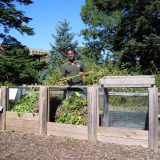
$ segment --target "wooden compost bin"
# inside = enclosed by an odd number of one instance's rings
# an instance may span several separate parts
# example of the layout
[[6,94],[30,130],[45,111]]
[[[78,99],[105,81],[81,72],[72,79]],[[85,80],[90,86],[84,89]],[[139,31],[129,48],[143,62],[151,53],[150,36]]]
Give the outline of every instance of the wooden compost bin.
[[[39,107],[39,115],[28,114],[24,113],[20,118],[16,113],[6,111],[8,101],[7,97],[8,93],[7,94],[8,87],[1,87],[1,104],[4,108],[3,113],[0,114],[0,118],[1,130],[13,130],[17,131],[38,133],[42,135],[48,135],[65,136],[74,138],[79,139],[84,139],[92,141],[99,141],[107,143],[114,143],[128,145],[133,145],[147,147],[151,149],[156,149],[158,146],[158,89],[152,86],[155,84],[155,80],[154,76],[118,76],[114,77],[106,77],[100,81],[100,86],[87,86],[88,115],[88,126],[79,125],[63,124],[51,122],[48,122],[48,91],[49,87],[55,88],[55,86],[40,86]],[[101,87],[105,90],[109,87],[126,87],[142,87],[143,84],[143,87],[148,87],[149,101],[149,131],[129,129],[116,128],[100,127],[99,124],[99,97],[98,88]],[[104,114],[107,120],[107,111],[108,105],[107,98],[108,94],[104,94],[105,98],[105,107]],[[64,86],[59,86],[59,88],[67,88]],[[143,78],[145,81],[143,82]]]

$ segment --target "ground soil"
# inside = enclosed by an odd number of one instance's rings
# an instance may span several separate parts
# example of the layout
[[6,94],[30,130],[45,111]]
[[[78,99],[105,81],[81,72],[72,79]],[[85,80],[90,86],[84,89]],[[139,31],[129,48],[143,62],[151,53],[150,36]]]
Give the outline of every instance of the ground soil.
[[41,136],[36,134],[30,133],[23,133],[4,131],[6,132],[0,132],[0,160],[160,160],[160,151],[150,151],[147,149],[142,147],[128,146],[119,145],[113,144],[108,144],[97,142],[90,142],[86,140],[80,140],[63,137],[49,136]]

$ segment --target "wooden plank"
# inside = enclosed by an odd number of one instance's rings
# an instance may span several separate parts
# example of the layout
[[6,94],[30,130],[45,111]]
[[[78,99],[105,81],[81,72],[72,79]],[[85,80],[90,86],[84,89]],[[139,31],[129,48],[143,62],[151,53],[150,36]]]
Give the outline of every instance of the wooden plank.
[[100,100],[99,91],[99,87],[97,85],[97,98],[96,96],[97,102],[96,106],[97,108],[97,112],[96,110],[97,113],[97,117],[96,115],[97,119],[97,126],[98,128],[100,123],[99,119],[100,105]]
[[65,94],[64,93],[64,91],[50,91],[50,96],[61,95]]
[[108,91],[105,87],[104,89],[104,107],[102,119],[102,126],[108,126],[108,122],[109,110],[109,102]]
[[88,139],[92,141],[96,141],[97,139],[97,103],[98,87],[96,86],[91,86],[87,88],[87,92],[88,108]]
[[33,133],[36,134],[34,133],[38,134],[39,132],[39,128],[27,128],[15,126],[7,126],[7,130],[10,131],[22,132],[27,133]]
[[143,76],[106,76],[100,79],[99,84],[103,85],[103,87],[150,87],[154,85],[155,83],[155,76],[149,76],[145,75]]
[[146,88],[151,87],[151,85],[145,84],[103,84],[105,85],[101,85],[105,88],[122,88],[126,87],[127,88],[132,88],[130,87],[135,88],[139,88],[137,87],[142,88]]
[[148,131],[144,130],[127,129],[125,128],[119,128],[103,127],[98,127],[97,134],[98,135],[102,135],[108,137],[113,137],[126,138],[137,139],[148,140]]
[[16,112],[6,111],[6,117],[7,119],[22,120],[30,120],[39,121],[39,114],[37,113],[22,113],[21,117],[20,115],[19,117],[18,114]]
[[1,89],[1,105],[3,106],[2,121],[2,128],[1,126],[2,130],[6,130],[6,110],[8,107],[8,88],[4,86],[2,86]]
[[111,128],[99,127],[97,131],[97,137],[99,141],[107,143],[113,143],[127,145],[132,145],[139,146],[139,145],[144,147],[148,147],[148,131],[140,130],[127,129],[119,128]]
[[48,88],[44,86],[43,86],[41,87],[40,88],[39,106],[39,110],[41,111],[39,111],[40,127],[40,134],[42,135],[46,135],[47,133],[47,121],[48,115],[47,117],[48,113],[47,111],[48,105]]
[[99,115],[97,115],[99,119],[98,122],[99,125],[97,126],[101,125],[99,126],[103,125],[101,124],[102,120],[101,122],[101,117],[103,113],[104,105],[104,88],[100,87],[98,89],[98,98],[99,96],[98,100],[99,104],[99,109],[98,107],[97,114]]
[[9,127],[7,126],[18,127],[22,127],[27,129],[28,128],[39,128],[39,122],[34,120],[22,120],[18,119],[20,120],[16,119],[6,119],[6,126]]
[[12,112],[8,111],[6,113],[6,129],[8,130],[24,132],[29,132],[38,133],[39,129],[39,116],[37,115],[33,115],[33,113],[22,113],[24,114],[20,117],[18,116],[16,112]]
[[[44,86],[51,89],[49,90],[54,90],[54,91],[58,90],[56,91],[64,90],[68,88],[82,88],[83,89],[88,87],[83,85],[82,86],[76,85],[72,86],[66,85],[58,85],[60,86],[52,85],[50,86],[49,84],[48,86]],[[13,86],[8,88],[12,88],[25,89],[33,88],[38,89],[43,86],[39,85],[26,85],[24,86]]]
[[47,133],[48,135],[63,136],[79,139],[88,139],[88,129],[87,131],[88,127],[86,126],[80,125],[64,124],[49,122],[47,122]]
[[155,88],[151,88],[147,89],[149,90],[149,136],[148,140],[149,148],[152,149],[158,149],[158,88],[154,87]]
[[148,93],[131,93],[127,92],[129,93],[125,92],[108,92],[108,95],[111,96],[118,96],[131,97],[141,97],[139,96],[143,97],[147,97],[148,95]]
[[100,98],[99,97],[100,109],[99,113],[101,116],[101,126],[108,126],[108,102],[109,104],[108,99],[108,90],[105,88],[102,87],[98,89],[101,91],[98,93]]
[[[108,95],[111,96],[118,96],[131,97],[129,96],[134,97],[141,97],[139,96],[144,97],[148,97],[148,93],[135,93],[137,92],[133,93],[128,93],[130,92],[126,93],[128,92],[108,92]],[[158,93],[158,96],[160,96],[160,93]]]
[[47,99],[48,103],[47,104],[47,121],[50,121],[50,89],[49,87],[47,93],[48,91],[47,95],[48,93]]
[[35,133],[34,132],[38,133],[39,129],[39,121],[31,120],[27,120],[21,119],[17,120],[19,119],[14,119],[10,118],[12,119],[6,119],[6,128],[7,130],[11,130],[25,132],[31,132]]
[[130,146],[141,146],[147,148],[148,146],[148,141],[139,139],[134,140],[136,139],[131,139],[127,138],[126,140],[126,138],[112,137],[98,136],[98,141],[105,143],[118,144]]

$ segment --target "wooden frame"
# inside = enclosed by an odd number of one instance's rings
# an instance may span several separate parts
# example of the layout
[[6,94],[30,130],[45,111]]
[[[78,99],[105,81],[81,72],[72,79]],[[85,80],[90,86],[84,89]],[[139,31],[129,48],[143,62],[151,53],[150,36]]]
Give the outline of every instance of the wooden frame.
[[[149,87],[148,91],[149,99],[149,131],[137,130],[129,129],[115,128],[99,127],[98,123],[99,109],[99,101],[98,90],[99,86],[87,86],[88,96],[88,126],[78,125],[65,124],[61,124],[50,122],[48,122],[48,86],[40,86],[39,107],[39,114],[35,116],[32,114],[24,113],[23,117],[18,117],[15,113],[6,111],[8,100],[7,91],[8,93],[8,87],[1,87],[1,104],[3,105],[4,109],[3,113],[0,116],[3,119],[0,119],[1,128],[0,129],[5,130],[12,130],[25,132],[27,131],[44,135],[48,134],[49,135],[66,136],[79,139],[87,139],[91,141],[99,141],[111,143],[115,143],[127,145],[135,145],[139,146],[148,147],[151,149],[157,149],[158,145],[158,109],[158,90],[156,87],[152,87],[154,84],[149,85],[146,83]],[[57,86],[49,86],[59,89],[64,89],[67,87]],[[110,93],[106,89],[105,94],[106,98],[113,93]],[[106,103],[106,112],[108,111]],[[148,82],[154,82],[151,76],[152,81]],[[110,88],[113,85],[109,85]],[[107,118],[107,113],[106,116]]]
[[106,88],[113,87],[111,88],[116,87],[152,87],[155,83],[155,76],[153,75],[146,75],[142,76],[106,76],[100,79],[99,81],[100,85],[101,85]]
[[[106,76],[101,79],[100,80],[100,84],[104,89],[110,88],[121,87],[119,88],[128,87],[143,87],[148,88],[149,102],[149,122],[148,141],[148,145],[149,149],[157,149],[158,147],[158,90],[155,86],[155,76],[153,75],[146,75],[144,76]],[[109,110],[105,108],[109,106],[104,106],[104,112],[105,110]],[[104,113],[105,115],[108,113]],[[126,94],[127,96],[127,93]]]

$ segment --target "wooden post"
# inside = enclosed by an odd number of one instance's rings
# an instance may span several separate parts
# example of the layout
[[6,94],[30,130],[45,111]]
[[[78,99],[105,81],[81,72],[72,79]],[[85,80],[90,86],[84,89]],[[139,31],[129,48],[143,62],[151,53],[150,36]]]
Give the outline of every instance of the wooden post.
[[48,100],[48,88],[44,86],[41,86],[40,88],[39,103],[39,111],[40,127],[40,134],[42,135],[46,135],[47,133],[47,120],[48,116],[47,116]]
[[97,104],[98,87],[96,86],[90,86],[92,87],[88,87],[87,90],[88,107],[88,140],[95,141],[97,140],[97,106],[98,102]]
[[50,122],[50,87],[48,87],[47,94],[48,95],[47,98],[48,103],[47,104],[47,121]]
[[[0,132],[2,129],[2,113],[0,113]],[[0,90],[0,106],[2,106],[1,101],[1,87]]]
[[99,119],[98,122],[99,126],[102,126],[103,124],[102,120],[103,120],[104,106],[104,88],[100,87],[98,89],[98,98],[99,106],[97,115],[99,116],[98,119]]
[[101,88],[97,87],[97,126],[98,128],[100,124],[101,126],[100,122],[101,124],[100,119],[100,99],[101,99],[100,95],[101,97],[100,93],[100,89]]
[[8,94],[9,96],[8,91],[9,90],[6,86],[2,86],[1,89],[1,104],[3,108],[3,112],[1,116],[1,128],[2,130],[6,130],[6,111],[8,104],[8,99],[9,101],[8,97],[9,99]]
[[149,149],[158,149],[158,88],[154,87],[152,88],[148,88],[149,94],[149,124],[148,145]]
[[103,88],[104,92],[104,97],[103,102],[104,100],[103,104],[104,106],[103,107],[103,111],[102,122],[102,126],[108,127],[108,115],[109,111],[108,113],[109,108],[108,95],[108,90],[105,88]]

